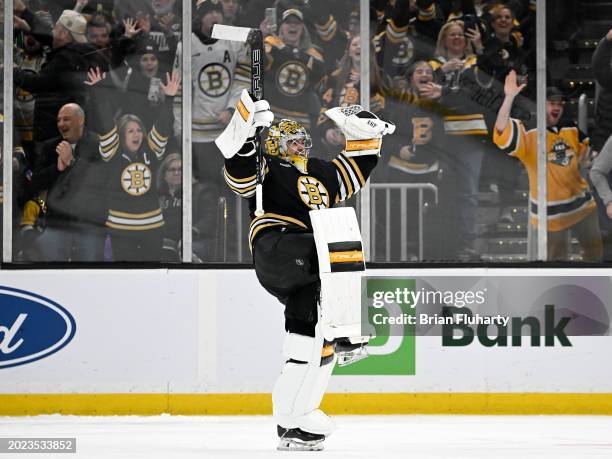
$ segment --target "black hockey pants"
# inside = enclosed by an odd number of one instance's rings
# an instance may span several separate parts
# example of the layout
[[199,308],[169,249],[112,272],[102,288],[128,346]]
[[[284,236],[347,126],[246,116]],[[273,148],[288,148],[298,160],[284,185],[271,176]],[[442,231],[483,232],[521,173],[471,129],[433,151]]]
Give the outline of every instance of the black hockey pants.
[[313,233],[285,232],[286,228],[269,229],[255,241],[254,250],[254,261],[256,273],[260,283],[266,290],[277,298],[285,307],[285,329],[290,332],[314,337],[318,315],[317,308],[320,292],[320,281],[318,273],[318,262]]

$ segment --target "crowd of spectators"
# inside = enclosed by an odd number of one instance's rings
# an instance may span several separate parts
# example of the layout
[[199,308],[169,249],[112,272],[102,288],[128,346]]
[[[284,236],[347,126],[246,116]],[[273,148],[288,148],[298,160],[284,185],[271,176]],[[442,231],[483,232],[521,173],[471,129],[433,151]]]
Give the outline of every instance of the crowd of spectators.
[[[194,259],[232,262],[241,257],[236,239],[242,222],[231,193],[222,181],[222,158],[212,142],[230,120],[239,92],[249,85],[248,50],[244,44],[211,39],[212,26],[221,23],[262,29],[265,39],[265,93],[277,118],[295,119],[313,133],[313,154],[329,158],[338,153],[345,139],[322,113],[329,107],[360,103],[361,59],[370,59],[370,109],[398,125],[398,133],[383,145],[382,162],[371,180],[378,182],[435,184],[439,190],[436,208],[426,216],[426,260],[471,261],[480,259],[475,246],[479,189],[486,181],[498,181],[501,202],[511,196],[519,169],[517,158],[506,156],[493,141],[495,120],[504,100],[504,80],[512,70],[524,88],[513,104],[512,116],[532,124],[535,89],[535,1],[524,0],[371,0],[370,23],[369,50],[361,48],[359,0],[192,0],[192,30],[181,31],[181,0],[15,0],[14,27],[15,144],[24,151],[16,180],[19,211],[17,248],[23,260],[67,261],[180,261],[181,248],[181,178],[182,84],[191,84],[192,104]],[[406,216],[411,251],[419,250],[414,244],[419,203],[410,197]],[[180,82],[182,40],[191,39],[191,80]],[[400,213],[395,199],[392,212]]]

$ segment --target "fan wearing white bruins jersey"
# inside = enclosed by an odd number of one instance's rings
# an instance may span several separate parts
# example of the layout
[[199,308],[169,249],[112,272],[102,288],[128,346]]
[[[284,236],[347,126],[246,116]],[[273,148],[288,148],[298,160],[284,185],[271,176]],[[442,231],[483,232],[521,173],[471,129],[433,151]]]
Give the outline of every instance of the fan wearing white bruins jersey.
[[273,390],[273,411],[280,440],[278,449],[294,449],[315,450],[322,449],[322,442],[334,429],[334,424],[319,407],[338,355],[354,351],[358,347],[341,338],[331,342],[321,339],[318,308],[321,282],[314,234],[309,214],[310,210],[330,208],[354,195],[363,187],[378,161],[383,134],[392,133],[395,127],[359,106],[329,109],[326,113],[337,124],[347,140],[345,148],[332,162],[309,157],[312,140],[304,127],[292,120],[284,119],[270,128],[265,142],[267,153],[262,160],[263,184],[263,215],[255,217],[256,193],[256,161],[254,136],[257,127],[269,126],[274,118],[266,101],[253,102],[245,90],[230,124],[216,143],[225,157],[224,176],[228,186],[239,195],[249,199],[252,219],[249,234],[256,274],[261,285],[285,306],[285,341],[283,351],[286,362]]
[[[244,43],[226,40],[218,40],[210,38],[213,24],[223,22],[221,2],[217,0],[199,0],[196,6],[195,18],[201,18],[201,22],[191,35],[192,93],[192,139],[194,143],[212,143],[224,129],[228,122],[243,88],[248,88],[250,84],[250,73],[248,49]],[[174,101],[175,121],[175,133],[181,132],[181,90]],[[181,73],[181,65],[182,43],[179,43],[174,65],[175,70]]]
[[[163,233],[161,228],[164,224],[155,182],[157,171],[165,154],[167,142],[172,130],[172,101],[178,90],[181,77],[174,71],[171,76],[166,73],[166,83],[161,83],[160,87],[165,96],[164,103],[160,106],[158,118],[151,130],[147,133],[143,123],[136,115],[124,114],[114,123],[112,115],[112,108],[108,102],[113,97],[104,97],[96,86],[95,100],[99,101],[103,115],[100,119],[102,126],[99,142],[99,153],[107,168],[108,186],[107,193],[108,214],[105,225],[111,232],[113,255],[114,261],[161,261]],[[92,86],[96,85],[106,77],[98,69],[89,71],[89,79],[86,83]]]

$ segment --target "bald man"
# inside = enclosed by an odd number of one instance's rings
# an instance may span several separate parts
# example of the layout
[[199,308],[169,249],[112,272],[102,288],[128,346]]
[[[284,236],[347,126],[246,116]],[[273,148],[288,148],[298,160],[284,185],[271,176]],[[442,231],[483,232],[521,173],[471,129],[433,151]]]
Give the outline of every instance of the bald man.
[[85,113],[78,104],[71,103],[61,106],[57,116],[57,126],[60,136],[38,144],[31,184],[34,195],[43,197],[48,209],[47,224],[45,231],[34,242],[36,251],[30,251],[36,259],[31,261],[103,261],[104,223],[107,209],[104,201],[105,179],[104,169],[98,153],[99,136],[85,128]]

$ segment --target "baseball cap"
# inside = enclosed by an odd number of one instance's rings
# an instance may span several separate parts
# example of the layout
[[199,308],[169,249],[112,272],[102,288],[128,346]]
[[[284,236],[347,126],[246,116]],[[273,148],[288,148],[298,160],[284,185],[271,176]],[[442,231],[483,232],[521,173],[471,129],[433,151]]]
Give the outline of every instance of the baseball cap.
[[157,43],[153,39],[149,38],[149,39],[140,44],[138,51],[139,50],[140,54],[152,54],[157,55],[159,51],[159,47]]
[[283,22],[288,18],[291,16],[295,16],[296,17],[301,21],[303,21],[303,15],[301,11],[297,9],[293,8],[286,10],[282,13],[282,18],[281,22]]
[[84,16],[77,12],[72,10],[64,10],[58,20],[58,22],[70,32],[74,40],[78,43],[86,43],[87,41],[86,32],[87,22]]
[[222,12],[222,6],[220,0],[198,0],[196,3],[196,10],[197,14],[203,17],[208,13],[213,10],[217,10]]
[[558,100],[562,101],[566,100],[566,96],[564,94],[559,88],[552,86],[551,87],[547,87],[546,92],[546,99],[549,100]]

